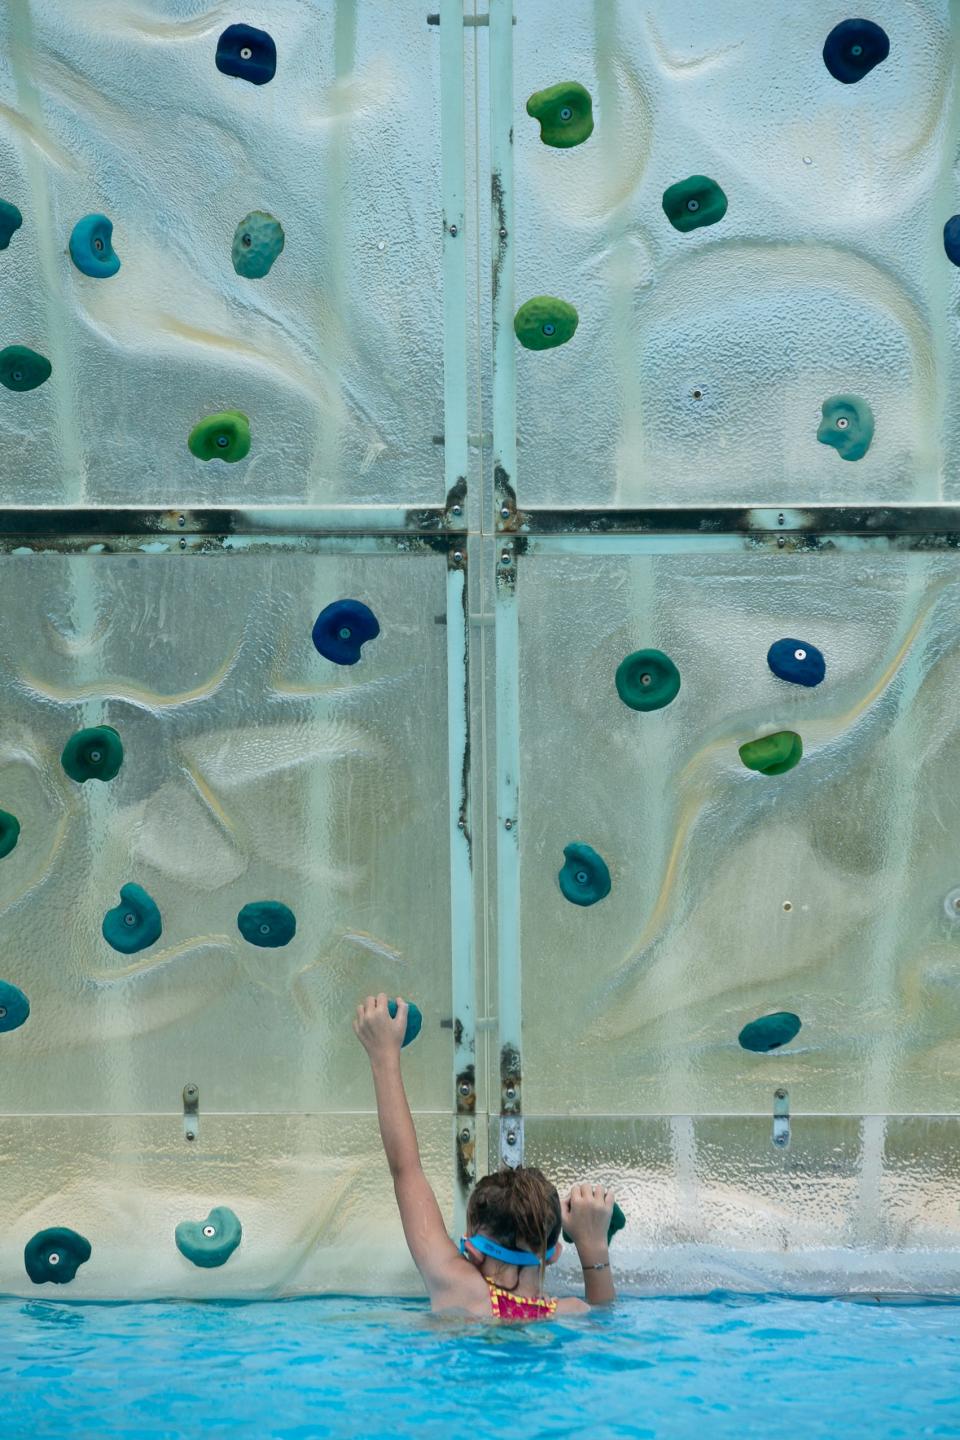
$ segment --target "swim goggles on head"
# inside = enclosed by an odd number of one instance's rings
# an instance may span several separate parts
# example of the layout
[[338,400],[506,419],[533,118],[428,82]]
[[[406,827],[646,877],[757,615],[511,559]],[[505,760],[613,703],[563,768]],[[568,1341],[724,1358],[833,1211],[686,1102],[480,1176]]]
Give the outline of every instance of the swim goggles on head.
[[[509,1249],[480,1234],[461,1238],[459,1247],[462,1255],[467,1256],[467,1241],[483,1255],[496,1260],[521,1267],[537,1265],[541,1263],[540,1257],[528,1251]],[[551,1262],[556,1252],[556,1246],[552,1246],[546,1253],[544,1259],[545,1263]]]

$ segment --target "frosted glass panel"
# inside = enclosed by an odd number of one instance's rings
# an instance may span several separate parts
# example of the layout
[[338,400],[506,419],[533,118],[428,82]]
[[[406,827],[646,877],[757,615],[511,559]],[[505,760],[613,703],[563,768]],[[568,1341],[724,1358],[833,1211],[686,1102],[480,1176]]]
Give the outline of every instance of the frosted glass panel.
[[[20,207],[24,223],[2,256],[3,344],[24,343],[53,363],[52,379],[28,394],[0,390],[0,447],[18,460],[3,470],[3,499],[8,503],[368,502],[439,503],[443,496],[442,451],[432,437],[443,433],[439,70],[437,32],[403,6],[274,0],[253,18],[186,0],[160,4],[147,0],[24,0],[0,14],[0,196]],[[277,46],[277,74],[263,85],[220,72],[215,62],[219,36],[237,18],[265,28]],[[240,463],[203,462],[188,451],[187,436],[202,416],[235,409],[249,416],[252,449]],[[284,249],[263,279],[235,273],[230,252],[240,221],[256,210],[275,216],[285,233]],[[109,217],[121,269],[109,280],[80,273],[67,251],[74,224],[93,211]]]
[[[858,84],[838,84],[823,63],[824,40],[844,13],[825,0],[769,14],[748,0],[665,0],[633,6],[574,1],[562,7],[518,6],[515,90],[517,304],[544,292],[574,304],[581,318],[574,340],[552,351],[517,350],[520,504],[566,505],[936,499],[957,493],[955,391],[957,271],[943,253],[942,225],[960,206],[954,172],[955,21],[946,0],[905,7],[896,0],[878,0],[868,15],[890,35],[890,57]],[[578,80],[593,97],[595,131],[570,151],[541,144],[538,123],[523,112],[528,95],[562,80]],[[851,464],[816,439],[823,401],[839,392],[865,397],[876,418],[874,441],[863,459]],[[728,198],[727,215],[718,223],[683,232],[672,228],[661,205],[666,188],[695,174],[714,179]]]
[[[520,570],[521,861],[525,1110],[536,1113],[769,1112],[773,1088],[785,1083],[802,1109],[842,1113],[951,1112],[958,1108],[960,920],[947,898],[959,884],[960,814],[953,781],[960,757],[956,696],[960,679],[960,586],[954,554],[773,554],[677,554],[629,559],[529,557]],[[665,652],[678,666],[682,685],[672,704],[643,714],[622,704],[613,681],[622,658],[646,646]],[[573,841],[589,844],[610,866],[612,892],[589,908],[568,903],[557,886],[564,848]],[[827,681],[812,689],[777,679],[766,664],[768,647],[782,637],[810,643],[826,656]],[[789,773],[768,776],[744,768],[737,749],[761,735],[785,730],[801,735],[804,757]],[[799,1015],[803,1028],[790,1046],[759,1055],[740,1048],[738,1034],[753,1019],[780,1010]]]
[[[448,807],[446,781],[445,628],[432,620],[445,609],[443,557],[165,557],[12,557],[1,563],[0,654],[5,699],[0,756],[0,806],[20,819],[21,839],[0,870],[4,954],[0,976],[29,995],[28,1024],[3,1035],[4,1107],[15,1112],[118,1112],[170,1110],[188,1080],[200,1085],[203,1106],[230,1111],[367,1110],[372,1103],[366,1061],[348,1023],[359,998],[380,988],[418,1000],[425,1028],[406,1065],[412,1100],[418,1107],[448,1107],[452,1068],[450,1017]],[[362,598],[382,624],[355,667],[335,665],[315,650],[310,629],[323,606],[346,595]],[[125,955],[107,945],[100,926],[128,881],[140,885],[159,906],[164,932],[149,948]],[[118,730],[126,753],[115,780],[77,783],[61,767],[61,751],[75,730],[105,723]],[[297,935],[279,949],[247,942],[236,925],[243,905],[277,900],[295,912]]]

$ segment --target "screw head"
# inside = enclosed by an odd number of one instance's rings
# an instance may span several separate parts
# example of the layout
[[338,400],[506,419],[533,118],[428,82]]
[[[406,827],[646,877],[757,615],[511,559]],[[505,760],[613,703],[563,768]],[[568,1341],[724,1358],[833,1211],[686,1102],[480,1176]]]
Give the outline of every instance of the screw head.
[[509,831],[513,829],[513,823],[512,819],[508,818],[504,821],[505,829]]
[[509,518],[511,513],[509,507],[503,504],[500,509],[500,514],[501,518],[505,519]]
[[462,515],[462,507],[460,504],[456,504],[451,507],[451,512],[453,515],[458,517]]
[[467,1143],[470,1137],[469,1130],[465,1129],[460,1131],[459,1138],[462,1143]]
[[452,557],[454,564],[458,565],[462,563],[463,559],[463,555],[462,551],[458,550],[453,552]]
[[187,1141],[191,1141],[195,1140],[196,1136],[194,1131],[185,1131],[185,1138]]
[[512,558],[511,553],[505,550],[501,554],[500,559],[502,565],[506,566],[510,565]]
[[515,1145],[517,1139],[516,1132],[512,1131],[509,1131],[506,1136],[506,1141],[508,1145]]
[[458,227],[455,225],[451,225],[449,229],[450,236],[454,238],[458,235]]
[[458,1089],[461,1096],[469,1096],[471,1087],[468,1082],[463,1081],[459,1083]]

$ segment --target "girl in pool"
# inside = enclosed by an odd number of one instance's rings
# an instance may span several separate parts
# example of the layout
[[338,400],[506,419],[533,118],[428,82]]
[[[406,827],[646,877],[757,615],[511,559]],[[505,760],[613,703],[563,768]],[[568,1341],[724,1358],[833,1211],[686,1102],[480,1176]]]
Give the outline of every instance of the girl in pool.
[[[402,1082],[400,1055],[409,1006],[398,998],[396,1017],[390,1017],[387,995],[369,996],[358,1008],[353,1027],[370,1060],[376,1093],[380,1129],[408,1246],[428,1291],[433,1311],[457,1311],[505,1320],[549,1319],[558,1314],[580,1313],[615,1300],[606,1239],[615,1197],[599,1184],[577,1184],[563,1201],[538,1169],[507,1169],[479,1180],[468,1202],[466,1235],[457,1249],[448,1236],[438,1203],[422,1169],[415,1129]],[[545,1267],[560,1258],[562,1227],[573,1238],[583,1270],[586,1302],[576,1298],[552,1299],[542,1295]]]

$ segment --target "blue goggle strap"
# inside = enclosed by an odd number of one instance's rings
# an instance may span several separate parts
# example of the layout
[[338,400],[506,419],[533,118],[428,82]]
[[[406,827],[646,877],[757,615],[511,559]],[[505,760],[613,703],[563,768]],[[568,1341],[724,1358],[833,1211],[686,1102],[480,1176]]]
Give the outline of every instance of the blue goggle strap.
[[[540,1258],[530,1252],[509,1249],[483,1235],[476,1235],[461,1238],[459,1247],[462,1255],[467,1256],[466,1246],[468,1241],[476,1250],[490,1258],[521,1267],[526,1267],[540,1264]],[[545,1262],[551,1262],[557,1249],[555,1245],[546,1253]]]

